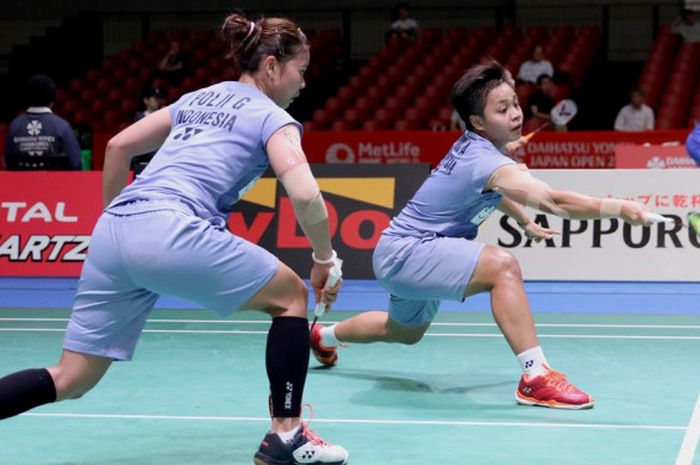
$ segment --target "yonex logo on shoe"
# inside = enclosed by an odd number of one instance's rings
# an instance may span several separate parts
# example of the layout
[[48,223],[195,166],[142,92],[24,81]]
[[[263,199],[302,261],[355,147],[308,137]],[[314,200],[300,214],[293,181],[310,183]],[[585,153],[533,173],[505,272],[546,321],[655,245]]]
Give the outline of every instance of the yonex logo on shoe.
[[532,388],[528,386],[526,386],[522,388],[522,391],[526,394],[531,394],[532,392]]

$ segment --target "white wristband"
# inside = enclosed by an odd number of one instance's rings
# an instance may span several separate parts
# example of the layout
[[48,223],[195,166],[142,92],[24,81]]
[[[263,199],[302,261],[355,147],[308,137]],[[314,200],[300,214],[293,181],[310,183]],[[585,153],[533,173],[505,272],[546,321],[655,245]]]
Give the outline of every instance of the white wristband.
[[330,258],[324,260],[316,258],[315,252],[312,252],[312,258],[315,263],[323,265],[329,265],[334,264],[337,258],[337,254],[335,250],[332,250],[332,254]]

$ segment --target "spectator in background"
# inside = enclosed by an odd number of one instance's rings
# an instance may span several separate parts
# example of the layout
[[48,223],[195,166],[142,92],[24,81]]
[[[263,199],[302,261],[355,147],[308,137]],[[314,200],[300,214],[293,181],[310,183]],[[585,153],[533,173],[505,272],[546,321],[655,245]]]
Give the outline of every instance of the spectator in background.
[[466,125],[459,115],[456,109],[451,114],[449,130],[457,130],[463,132],[466,130]]
[[9,170],[78,170],[82,169],[81,160],[81,149],[74,133],[69,123],[61,117],[54,115],[51,108],[54,104],[56,92],[56,85],[47,75],[35,75],[28,80],[25,91],[25,96],[28,107],[25,113],[17,117],[10,123],[4,155],[5,167]]
[[653,130],[655,125],[653,110],[648,106],[644,104],[645,94],[641,88],[634,88],[630,93],[630,97],[631,103],[624,106],[619,111],[614,124],[614,129],[620,131],[638,131]]
[[529,96],[527,107],[525,110],[527,114],[526,118],[537,118],[543,121],[547,121],[551,120],[550,112],[556,103],[550,94],[553,87],[552,77],[546,74],[541,74],[536,79],[538,89]]
[[397,36],[406,38],[412,41],[416,39],[418,35],[418,24],[416,20],[411,17],[410,8],[407,3],[399,3],[395,8],[395,13],[389,30],[388,37]]
[[[700,166],[700,124],[699,122],[690,133],[685,144],[687,152],[692,159]],[[688,225],[696,234],[700,235],[700,211],[690,211],[687,217]]]
[[675,19],[671,25],[671,32],[681,35],[684,41],[689,43],[700,42],[700,23],[697,22],[696,13],[695,11],[688,9],[682,9],[680,15],[680,16]]
[[536,46],[533,50],[533,56],[531,60],[527,60],[521,64],[518,74],[517,79],[524,82],[536,83],[539,76],[544,74],[552,79],[554,72],[551,62],[545,59],[542,48],[541,46]]
[[690,157],[700,166],[700,124],[697,124],[687,137],[685,145],[687,151]]
[[155,77],[159,77],[168,80],[172,85],[178,85],[185,72],[185,56],[181,50],[178,41],[172,40],[169,51],[160,61]]
[[[143,101],[144,109],[145,110],[137,112],[134,118],[134,122],[136,122],[148,115],[166,106],[166,94],[163,89],[155,87],[150,87],[144,93]],[[136,156],[131,159],[131,170],[133,170],[135,175],[141,173],[148,163],[153,157],[155,155],[156,151],[151,152]]]

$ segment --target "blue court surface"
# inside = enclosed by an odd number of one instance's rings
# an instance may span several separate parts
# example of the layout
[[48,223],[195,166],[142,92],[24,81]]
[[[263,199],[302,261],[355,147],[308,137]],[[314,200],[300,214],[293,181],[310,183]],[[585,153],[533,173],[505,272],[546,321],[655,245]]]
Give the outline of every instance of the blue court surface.
[[[585,465],[655,464],[700,465],[697,450],[700,427],[700,283],[605,283],[529,282],[527,288],[544,351],[550,363],[597,399],[595,408],[581,412],[517,406],[512,396],[521,370],[490,315],[487,293],[461,303],[445,302],[433,326],[419,344],[408,346],[386,344],[354,345],[341,349],[339,365],[324,370],[312,359],[305,394],[315,411],[311,427],[325,438],[350,450],[350,465],[405,464],[542,464]],[[248,464],[268,425],[264,347],[269,320],[255,312],[239,312],[225,319],[181,301],[163,298],[147,323],[133,362],[114,364],[102,382],[82,399],[44,406],[24,415],[0,423],[0,465],[129,465]],[[56,362],[76,283],[74,279],[13,279],[0,279],[0,374]],[[343,320],[359,311],[386,309],[387,295],[374,281],[347,281],[334,311],[324,317],[323,323]]]

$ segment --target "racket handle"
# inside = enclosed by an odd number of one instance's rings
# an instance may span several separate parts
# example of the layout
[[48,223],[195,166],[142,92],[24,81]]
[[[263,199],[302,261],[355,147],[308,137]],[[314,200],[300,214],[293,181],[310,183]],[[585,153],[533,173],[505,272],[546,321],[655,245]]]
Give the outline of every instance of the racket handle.
[[[331,287],[335,286],[342,276],[342,260],[336,258],[333,267],[329,270],[329,274],[324,287]],[[314,309],[314,320],[320,318],[325,312],[326,308],[326,304],[323,302],[318,302]]]
[[531,138],[543,129],[548,125],[551,123],[547,121],[528,134],[523,137],[529,142]]
[[652,223],[675,223],[675,220],[673,218],[669,218],[664,216],[657,213],[655,213],[651,212],[647,214],[647,219]]

